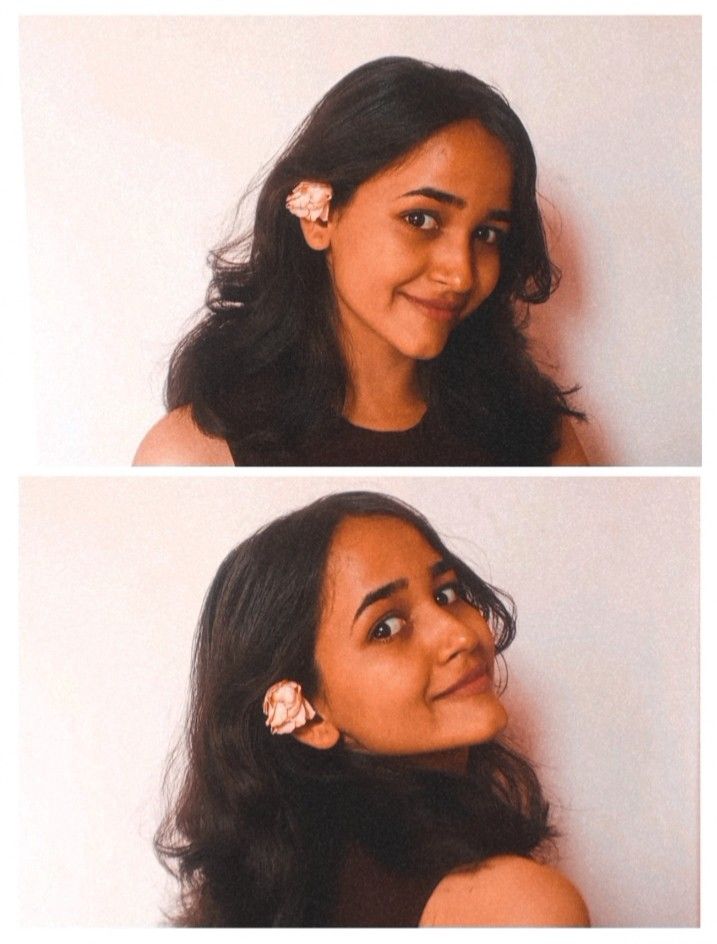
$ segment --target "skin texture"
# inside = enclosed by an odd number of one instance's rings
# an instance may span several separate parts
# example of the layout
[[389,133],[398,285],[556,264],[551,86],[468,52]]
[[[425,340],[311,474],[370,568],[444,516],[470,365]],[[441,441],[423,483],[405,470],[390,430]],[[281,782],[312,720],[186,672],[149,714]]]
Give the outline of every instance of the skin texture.
[[172,411],[155,424],[147,433],[140,444],[133,460],[133,465],[212,466],[234,466],[229,448],[225,440],[207,435],[193,421],[190,407],[182,407]]
[[[294,734],[298,738],[317,747],[330,747],[341,733],[347,744],[357,750],[421,758],[421,762],[452,769],[466,761],[468,745],[494,738],[506,725],[507,715],[493,688],[494,646],[492,633],[481,613],[462,598],[455,573],[442,567],[438,574],[441,557],[415,528],[398,518],[375,517],[346,519],[337,529],[328,559],[324,608],[318,631],[315,655],[321,678],[321,690],[312,702],[321,717]],[[474,668],[482,672],[475,684],[451,693],[446,691]],[[393,586],[356,615],[367,595],[388,585]]]
[[420,922],[420,926],[573,927],[589,927],[590,921],[587,907],[579,892],[571,882],[556,869],[519,856],[500,856],[488,860],[479,866],[450,873],[439,883],[426,904]]
[[589,462],[586,454],[575,431],[573,424],[568,417],[563,417],[561,424],[561,442],[559,448],[553,455],[551,465],[558,466],[588,466]]

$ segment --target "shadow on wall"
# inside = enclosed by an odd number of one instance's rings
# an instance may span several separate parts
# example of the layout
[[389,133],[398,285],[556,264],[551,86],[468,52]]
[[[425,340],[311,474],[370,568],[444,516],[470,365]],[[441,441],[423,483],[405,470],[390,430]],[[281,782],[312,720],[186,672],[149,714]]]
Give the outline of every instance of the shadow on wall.
[[611,447],[610,422],[601,412],[600,404],[591,403],[589,377],[581,377],[572,352],[586,333],[594,333],[594,321],[600,314],[589,304],[590,286],[586,285],[583,245],[579,231],[546,197],[540,197],[540,203],[546,228],[551,257],[562,272],[560,286],[548,302],[531,308],[527,331],[534,357],[539,366],[565,388],[581,387],[571,400],[573,404],[587,413],[588,424],[576,423],[578,435],[592,465],[621,465],[620,458]]

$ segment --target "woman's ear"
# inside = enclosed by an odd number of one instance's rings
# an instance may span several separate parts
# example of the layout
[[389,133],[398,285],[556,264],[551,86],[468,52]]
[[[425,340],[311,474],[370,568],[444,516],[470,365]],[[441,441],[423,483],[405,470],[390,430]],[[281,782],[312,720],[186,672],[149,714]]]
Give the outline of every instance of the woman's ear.
[[325,222],[319,219],[313,221],[308,219],[301,219],[300,224],[305,241],[310,248],[317,251],[322,251],[327,249],[330,245],[333,222],[331,219]]
[[329,182],[310,180],[299,181],[286,198],[286,210],[299,218],[306,243],[311,248],[318,251],[328,249],[333,221],[330,204],[333,196],[333,188]]
[[305,744],[319,750],[325,750],[334,747],[340,738],[340,732],[333,724],[317,715],[313,720],[302,726],[295,729],[292,733],[293,737]]

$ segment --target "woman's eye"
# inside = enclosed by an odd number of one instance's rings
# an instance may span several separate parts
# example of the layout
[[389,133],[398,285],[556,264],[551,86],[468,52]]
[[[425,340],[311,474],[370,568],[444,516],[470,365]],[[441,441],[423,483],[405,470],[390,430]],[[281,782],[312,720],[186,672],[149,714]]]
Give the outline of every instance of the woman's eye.
[[370,634],[370,638],[380,640],[389,639],[398,634],[404,626],[404,620],[397,616],[392,616],[381,620],[372,630]]
[[495,227],[487,226],[480,226],[475,232],[475,238],[479,241],[489,245],[501,244],[507,234],[502,230]]
[[449,605],[461,598],[460,592],[457,584],[449,584],[436,591],[435,595],[435,599],[438,604],[442,606]]
[[414,228],[425,230],[433,230],[438,228],[439,224],[438,220],[433,215],[423,211],[412,211],[404,215],[404,219]]

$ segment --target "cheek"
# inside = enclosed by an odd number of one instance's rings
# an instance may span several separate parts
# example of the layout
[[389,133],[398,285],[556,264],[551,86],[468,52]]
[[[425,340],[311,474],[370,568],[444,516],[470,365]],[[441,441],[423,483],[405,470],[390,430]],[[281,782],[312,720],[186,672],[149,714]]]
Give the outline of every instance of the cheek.
[[342,240],[331,253],[329,264],[336,292],[354,307],[361,308],[365,297],[374,297],[382,282],[382,250],[380,246],[374,246],[371,251],[366,251],[366,245],[361,241],[356,241],[352,247],[351,241]]
[[372,228],[370,238],[364,238],[353,230],[335,241],[328,260],[337,288],[347,294],[370,293],[383,290],[387,293],[419,274],[426,263],[425,250],[416,246],[415,240],[404,238],[386,226]]
[[[323,696],[332,721],[341,729],[354,735],[360,739],[396,726],[408,714],[415,716],[416,711],[424,707],[423,696],[426,680],[419,666],[392,659],[387,654],[380,658],[369,659],[359,667],[348,659],[338,664],[325,665],[326,671],[322,672],[323,684]],[[350,661],[352,669],[346,669]]]

